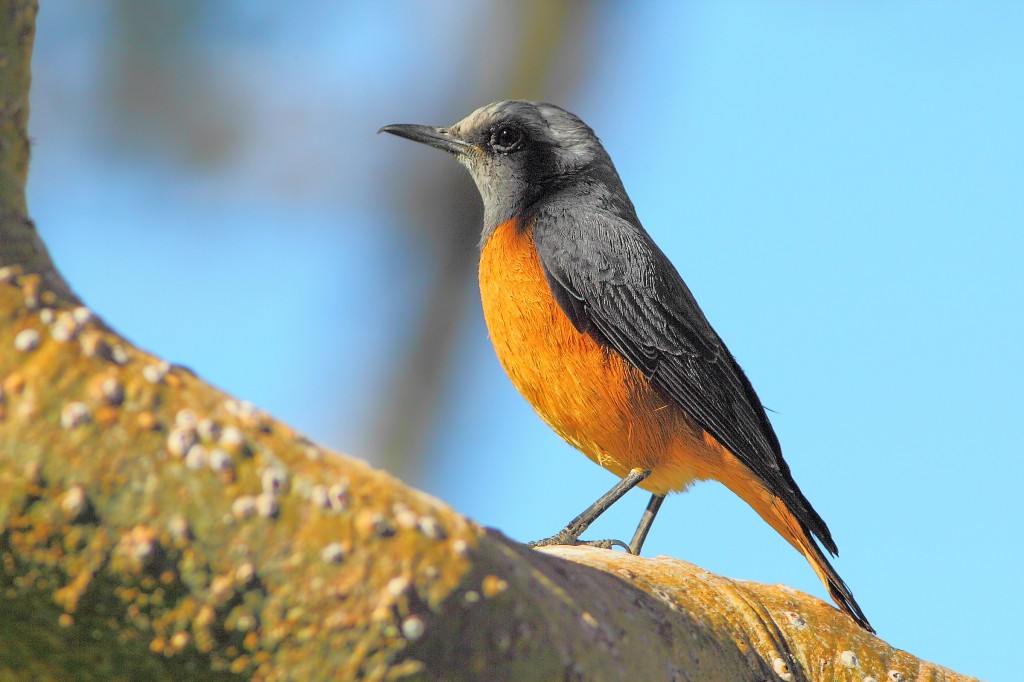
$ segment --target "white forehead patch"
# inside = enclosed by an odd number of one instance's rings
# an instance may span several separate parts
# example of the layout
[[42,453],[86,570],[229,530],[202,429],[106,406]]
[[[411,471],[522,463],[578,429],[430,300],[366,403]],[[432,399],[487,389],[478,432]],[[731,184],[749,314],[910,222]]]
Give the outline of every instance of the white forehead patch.
[[457,133],[465,134],[467,131],[479,129],[488,123],[493,116],[494,113],[504,102],[496,102],[481,107],[476,110],[458,122],[451,126],[451,130]]

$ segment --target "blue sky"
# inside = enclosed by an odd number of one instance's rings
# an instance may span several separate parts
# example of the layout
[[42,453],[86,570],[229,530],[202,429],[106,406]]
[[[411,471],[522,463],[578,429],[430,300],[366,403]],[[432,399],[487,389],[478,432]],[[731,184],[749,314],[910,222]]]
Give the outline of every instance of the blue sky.
[[[795,479],[830,526],[842,553],[835,565],[884,639],[914,654],[988,680],[1011,680],[1019,671],[1015,653],[1024,639],[1024,503],[1016,487],[1024,475],[1020,347],[1024,338],[1024,40],[1023,3],[670,2],[603,5],[583,46],[589,56],[570,87],[540,94],[582,116],[604,140],[646,227],[673,260],[769,408]],[[372,456],[364,425],[414,297],[380,305],[392,292],[419,292],[428,274],[415,254],[430,247],[395,226],[408,216],[391,208],[415,200],[402,169],[411,164],[427,173],[453,162],[444,155],[374,134],[379,125],[396,122],[451,123],[469,112],[449,104],[464,82],[480,76],[473,52],[486,46],[487,4],[313,4],[292,13],[272,3],[222,3],[188,37],[216,100],[174,101],[186,117],[209,109],[227,121],[207,147],[188,137],[160,137],[116,123],[104,101],[111,65],[109,5],[43,2],[36,47],[29,207],[59,266],[88,303],[127,337],[260,405],[324,443],[358,456]],[[416,483],[470,516],[521,541],[550,535],[612,484],[614,479],[565,445],[539,421],[503,376],[487,341],[474,291],[460,335],[429,475]],[[728,576],[786,585],[827,597],[806,562],[738,499],[716,483],[706,483],[666,502],[644,552],[677,556]],[[647,499],[635,492],[599,521],[594,536],[628,536]]]

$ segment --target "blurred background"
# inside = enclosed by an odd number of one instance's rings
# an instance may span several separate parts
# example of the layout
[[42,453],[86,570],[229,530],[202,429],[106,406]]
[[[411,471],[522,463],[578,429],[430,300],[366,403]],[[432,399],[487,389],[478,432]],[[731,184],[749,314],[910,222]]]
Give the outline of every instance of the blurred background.
[[[883,639],[927,659],[992,680],[1019,679],[1024,607],[1022,340],[1024,336],[1024,2],[423,2],[119,1],[41,0],[34,67],[30,209],[58,265],[84,299],[125,336],[341,451],[365,458],[520,541],[552,535],[615,481],[550,433],[513,389],[492,355],[474,283],[481,207],[468,176],[442,153],[374,132],[385,123],[449,124],[493,99],[522,98],[552,101],[580,115],[603,139],[646,226],[676,264],[768,406],[796,479],[831,528],[843,554],[836,564]],[[644,552],[679,557],[728,576],[795,587],[828,599],[806,562],[734,495],[709,482],[665,504]],[[636,491],[600,520],[591,536],[628,538],[648,496]]]

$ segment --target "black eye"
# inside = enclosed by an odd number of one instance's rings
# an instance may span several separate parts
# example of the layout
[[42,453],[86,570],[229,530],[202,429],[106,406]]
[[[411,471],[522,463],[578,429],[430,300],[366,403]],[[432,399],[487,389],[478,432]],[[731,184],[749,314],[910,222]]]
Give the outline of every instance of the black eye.
[[508,125],[502,125],[493,130],[491,136],[491,145],[495,152],[504,153],[513,151],[522,141],[524,136],[522,130],[516,127]]

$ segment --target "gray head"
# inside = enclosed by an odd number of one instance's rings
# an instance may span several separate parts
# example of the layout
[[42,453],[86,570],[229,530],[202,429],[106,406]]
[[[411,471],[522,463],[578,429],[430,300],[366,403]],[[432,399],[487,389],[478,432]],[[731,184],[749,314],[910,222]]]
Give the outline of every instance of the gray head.
[[385,126],[380,130],[444,150],[454,155],[470,172],[483,199],[485,211],[484,238],[498,225],[511,218],[524,216],[540,201],[559,192],[570,191],[582,196],[613,197],[613,204],[632,213],[632,207],[609,157],[593,131],[575,115],[551,104],[512,100],[484,106],[448,128],[405,124]]

